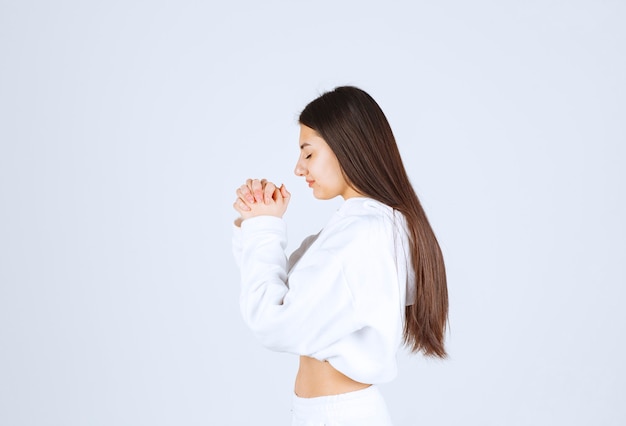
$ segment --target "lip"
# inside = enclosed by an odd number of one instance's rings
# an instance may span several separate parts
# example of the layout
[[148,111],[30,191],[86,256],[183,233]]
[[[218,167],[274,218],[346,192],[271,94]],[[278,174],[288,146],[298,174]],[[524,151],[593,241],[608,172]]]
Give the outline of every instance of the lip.
[[306,180],[307,183],[309,187],[312,187],[315,181],[311,180],[310,182],[310,180]]

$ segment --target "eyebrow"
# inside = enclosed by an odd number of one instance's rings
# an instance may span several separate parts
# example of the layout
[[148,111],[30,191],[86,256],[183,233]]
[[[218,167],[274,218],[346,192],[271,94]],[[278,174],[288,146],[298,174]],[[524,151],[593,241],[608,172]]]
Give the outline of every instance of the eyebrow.
[[310,144],[306,142],[302,144],[301,143],[300,147],[301,151],[305,146],[310,146]]

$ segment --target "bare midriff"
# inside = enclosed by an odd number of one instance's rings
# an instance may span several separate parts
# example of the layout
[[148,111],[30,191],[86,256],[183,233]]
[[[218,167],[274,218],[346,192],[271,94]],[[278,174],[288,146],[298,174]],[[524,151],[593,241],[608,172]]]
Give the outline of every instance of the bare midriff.
[[332,367],[330,363],[305,356],[300,356],[299,368],[296,379],[295,386],[295,392],[297,396],[304,398],[310,398],[323,396],[334,395],[360,390],[369,387],[370,384],[361,383],[353,380]]

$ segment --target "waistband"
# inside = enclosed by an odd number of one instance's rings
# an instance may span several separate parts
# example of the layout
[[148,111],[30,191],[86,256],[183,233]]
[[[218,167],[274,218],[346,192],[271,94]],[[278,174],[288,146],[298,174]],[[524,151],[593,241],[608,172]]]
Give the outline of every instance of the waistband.
[[326,424],[337,422],[344,424],[364,426],[371,425],[381,426],[392,425],[384,399],[378,387],[372,385],[366,388],[356,391],[341,394],[309,398],[303,398],[293,395],[292,411],[295,425]]
[[293,399],[295,405],[306,407],[325,406],[329,404],[335,404],[352,401],[360,401],[365,399],[382,397],[378,388],[376,385],[371,385],[366,388],[341,394],[307,398],[299,397],[294,392]]

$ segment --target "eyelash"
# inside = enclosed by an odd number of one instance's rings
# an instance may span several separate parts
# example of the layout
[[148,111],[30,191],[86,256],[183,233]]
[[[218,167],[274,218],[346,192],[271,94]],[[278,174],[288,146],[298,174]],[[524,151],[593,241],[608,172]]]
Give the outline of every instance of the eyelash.
[[310,154],[306,156],[305,159],[309,159],[310,158],[312,154]]

